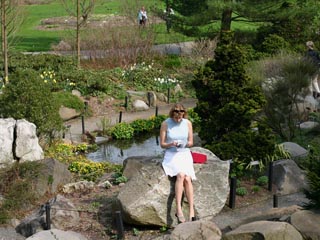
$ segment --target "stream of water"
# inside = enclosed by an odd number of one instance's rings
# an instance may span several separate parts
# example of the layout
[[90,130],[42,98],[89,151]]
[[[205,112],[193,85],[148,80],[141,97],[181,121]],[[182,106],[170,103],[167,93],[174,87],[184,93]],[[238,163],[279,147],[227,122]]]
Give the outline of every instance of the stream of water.
[[163,155],[164,151],[160,146],[159,141],[159,135],[152,133],[144,136],[140,136],[140,137],[133,140],[126,140],[112,141],[99,145],[99,149],[95,152],[89,153],[87,155],[88,158],[96,162],[101,162],[106,161],[118,164],[122,164],[125,159],[129,157],[138,156],[156,156]]

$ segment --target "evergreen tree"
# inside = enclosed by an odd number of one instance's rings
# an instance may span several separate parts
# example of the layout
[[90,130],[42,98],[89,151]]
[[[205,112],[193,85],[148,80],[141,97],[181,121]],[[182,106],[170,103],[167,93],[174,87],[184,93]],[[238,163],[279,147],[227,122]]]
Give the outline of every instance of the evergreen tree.
[[201,118],[201,129],[199,133],[200,138],[206,141],[206,147],[210,149],[222,159],[237,158],[248,164],[252,159],[259,160],[272,153],[274,149],[274,142],[269,128],[258,124],[258,131],[252,131],[252,124],[261,109],[265,103],[261,90],[257,87],[250,84],[250,80],[246,74],[244,67],[246,62],[243,50],[237,45],[232,42],[233,36],[230,32],[223,32],[219,43],[215,53],[215,60],[207,62],[205,66],[199,70],[193,82],[198,100],[195,110]]
[[312,208],[316,209],[320,209],[320,155],[319,142],[315,140],[315,146],[311,146],[309,154],[307,160],[302,164],[304,164],[303,168],[305,168],[308,181],[309,185],[309,188],[304,190],[306,196],[310,201],[306,205],[307,208],[312,209]]
[[[202,37],[212,36],[221,31],[230,31],[232,22],[248,22],[267,23],[269,28],[274,26],[273,33],[280,35],[279,31],[286,31],[286,29],[292,30],[291,35],[301,34],[301,32],[311,30],[312,25],[316,24],[317,20],[318,12],[320,5],[319,1],[315,0],[295,0],[291,1],[285,0],[267,0],[263,1],[259,0],[176,0],[162,0],[173,8],[175,12],[173,28],[177,31],[190,36]],[[209,25],[215,22],[220,22],[220,30],[214,29]],[[293,22],[294,30],[289,24]]]

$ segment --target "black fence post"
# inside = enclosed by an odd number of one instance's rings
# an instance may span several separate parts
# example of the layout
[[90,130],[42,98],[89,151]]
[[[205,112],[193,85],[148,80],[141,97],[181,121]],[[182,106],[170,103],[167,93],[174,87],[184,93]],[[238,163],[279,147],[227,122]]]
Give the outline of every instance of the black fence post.
[[273,197],[273,208],[277,208],[278,206],[278,195],[274,194]]
[[50,208],[51,208],[49,203],[48,201],[45,205],[46,219],[46,230],[50,230],[51,228],[50,212]]
[[230,159],[229,162],[229,175],[231,175],[233,170],[233,164],[234,166],[233,159]]
[[81,116],[82,128],[82,134],[85,134],[85,126],[84,119],[84,115]]
[[148,92],[147,95],[148,105],[150,108],[151,104],[151,92]]
[[120,211],[116,211],[116,223],[118,235],[117,233],[117,239],[123,239],[124,235],[124,229],[122,219],[121,213]]
[[230,188],[229,201],[229,206],[232,210],[233,209],[235,208],[236,192],[236,185],[237,181],[236,177],[232,177],[231,180]]
[[85,127],[84,116],[87,110],[88,106],[88,102],[86,101],[83,103],[85,104],[84,109],[84,111],[82,115],[81,114],[82,129],[82,134],[85,134]]
[[119,123],[123,122],[122,121],[122,111],[120,111],[119,116]]
[[170,101],[170,88],[168,88],[167,97],[167,102],[169,105]]
[[128,96],[125,96],[125,102],[124,106],[127,111],[128,105]]
[[158,106],[156,106],[155,111],[155,115],[157,118],[158,114]]
[[268,190],[271,191],[272,191],[273,179],[273,162],[269,162],[268,177]]

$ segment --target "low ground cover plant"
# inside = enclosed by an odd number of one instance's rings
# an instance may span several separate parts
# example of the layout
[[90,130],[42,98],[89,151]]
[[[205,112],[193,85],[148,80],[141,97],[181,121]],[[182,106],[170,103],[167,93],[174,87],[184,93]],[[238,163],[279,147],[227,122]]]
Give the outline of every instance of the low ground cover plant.
[[100,177],[106,172],[120,171],[122,168],[122,166],[108,162],[95,162],[90,160],[85,157],[85,153],[96,149],[97,146],[84,143],[80,144],[72,145],[74,144],[68,144],[60,142],[54,142],[46,151],[46,157],[54,158],[59,161],[68,165],[68,169],[74,174],[76,178],[81,180],[96,181]]

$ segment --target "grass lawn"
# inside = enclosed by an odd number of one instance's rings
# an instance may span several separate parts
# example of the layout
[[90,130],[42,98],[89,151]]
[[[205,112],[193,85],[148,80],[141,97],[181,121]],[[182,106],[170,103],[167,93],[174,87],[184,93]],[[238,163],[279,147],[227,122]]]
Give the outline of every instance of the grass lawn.
[[59,42],[61,36],[61,32],[51,31],[43,31],[37,30],[37,26],[39,26],[42,19],[66,15],[65,9],[57,1],[47,5],[48,4],[40,5],[27,5],[24,7],[26,18],[24,22],[20,28],[16,36],[18,40],[13,48],[19,51],[45,51],[49,50],[51,44]]
[[[67,12],[59,0],[56,0],[48,4],[38,5],[25,5],[24,8],[26,18],[22,25],[19,29],[16,35],[16,38],[13,45],[12,44],[11,49],[19,51],[48,51],[53,43],[57,43],[61,40],[64,35],[69,33],[69,31],[59,31],[53,30],[41,31],[36,28],[41,24],[41,20],[44,19],[54,17],[68,16]],[[119,15],[121,11],[121,0],[105,0],[96,6],[95,10],[95,14],[112,14]],[[154,3],[160,1],[150,0],[140,1],[147,6]],[[165,27],[161,27],[156,31],[161,31],[165,32]],[[138,9],[133,11],[138,12]]]
[[[57,44],[66,34],[70,34],[70,30],[39,30],[38,28],[41,24],[41,20],[54,17],[68,16],[67,12],[60,1],[61,0],[55,0],[48,4],[38,5],[28,5],[24,6],[25,14],[25,20],[17,32],[15,42],[11,45],[11,49],[17,51],[27,51],[31,52],[42,51],[47,51],[51,50],[51,44]],[[104,15],[120,15],[125,11],[124,7],[120,4],[127,3],[131,6],[127,6],[127,12],[131,11],[130,15],[135,16],[138,10],[134,3],[129,0],[105,0],[100,2],[100,4],[96,5],[95,14]],[[156,44],[171,43],[187,41],[192,41],[194,38],[187,37],[172,30],[169,35],[166,31],[166,27],[163,22],[153,26],[156,34]],[[145,5],[147,9],[156,6],[161,8],[164,3],[163,3],[158,0],[145,0],[140,2]],[[233,29],[249,29],[254,30],[256,27],[252,25],[243,23],[233,23],[232,25]],[[213,27],[219,29],[219,23],[213,25]]]

